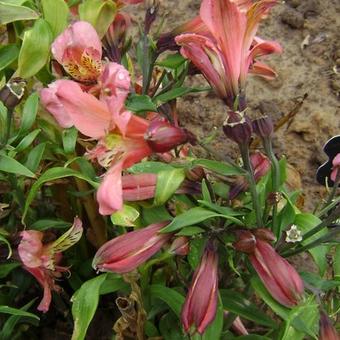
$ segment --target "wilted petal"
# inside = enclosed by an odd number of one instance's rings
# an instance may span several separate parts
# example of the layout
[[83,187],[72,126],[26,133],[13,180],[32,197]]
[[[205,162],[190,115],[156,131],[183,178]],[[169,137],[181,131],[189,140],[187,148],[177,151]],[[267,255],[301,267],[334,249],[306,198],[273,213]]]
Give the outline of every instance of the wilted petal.
[[62,86],[58,88],[56,95],[61,104],[64,106],[70,117],[75,127],[82,133],[87,136],[94,138],[98,138],[105,135],[111,127],[112,118],[106,104],[100,101],[92,95],[84,92],[76,82],[68,80],[65,80]]
[[70,116],[56,95],[59,88],[63,86],[66,81],[67,84],[68,80],[58,80],[48,85],[48,88],[45,88],[40,91],[40,96],[42,104],[46,110],[50,112],[56,120],[60,126],[64,128],[68,128],[72,126],[73,122]]
[[274,70],[267,65],[261,62],[257,61],[253,64],[252,64],[249,70],[249,73],[260,76],[268,80],[272,80],[276,78],[278,75]]
[[95,269],[102,271],[108,271],[118,273],[126,273],[135,269],[159,251],[164,244],[172,237],[172,234],[159,234],[159,231],[169,222],[160,222],[138,230],[121,235],[106,243],[97,251],[92,264]]

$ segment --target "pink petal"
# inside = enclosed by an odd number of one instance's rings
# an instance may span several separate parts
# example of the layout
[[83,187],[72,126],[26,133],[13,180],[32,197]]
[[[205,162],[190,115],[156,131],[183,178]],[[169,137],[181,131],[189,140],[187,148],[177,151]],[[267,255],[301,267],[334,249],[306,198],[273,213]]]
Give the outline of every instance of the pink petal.
[[338,153],[334,159],[333,158],[332,165],[333,165],[331,175],[330,177],[333,182],[337,181],[336,180],[337,175],[340,167],[340,153]]
[[40,96],[42,104],[46,110],[50,112],[56,120],[60,126],[64,128],[70,128],[73,124],[72,120],[70,116],[67,112],[62,104],[56,95],[59,88],[63,86],[65,82],[69,82],[66,80],[58,80],[48,85],[48,88],[45,88],[40,91]]
[[65,80],[62,87],[59,87],[56,93],[57,97],[68,113],[75,127],[82,133],[87,136],[94,138],[98,138],[105,135],[111,127],[111,116],[106,104],[98,100],[97,98],[90,94],[83,92],[80,86],[76,82],[69,80]]
[[32,268],[39,267],[42,263],[41,257],[43,250],[42,237],[43,239],[43,233],[39,231],[31,230],[27,230],[29,231],[24,231],[19,234],[22,238],[18,246],[18,250],[19,256],[21,260],[26,267]]
[[101,60],[102,50],[102,45],[97,33],[93,26],[87,22],[83,21],[78,21],[71,25],[62,33],[56,38],[52,45],[52,52],[57,61],[61,64],[63,64],[63,60],[64,54],[67,48],[73,47],[77,47],[81,50],[85,50],[87,48],[91,48],[97,51],[98,60]]
[[249,73],[256,75],[268,80],[272,80],[276,78],[278,76],[276,72],[270,67],[262,62],[256,61],[251,67],[249,71]]
[[123,205],[122,190],[122,183],[121,174],[123,165],[123,161],[120,161],[109,169],[105,175],[103,180],[97,192],[97,200],[99,204],[99,213],[103,215],[110,215],[116,211],[121,209]]
[[216,40],[225,58],[225,63],[230,80],[233,86],[234,93],[239,93],[238,82],[241,69],[241,65],[244,60],[243,49],[243,42],[247,24],[247,18],[245,13],[243,13],[235,3],[229,0],[203,0],[200,9],[200,15],[203,21],[212,33]]

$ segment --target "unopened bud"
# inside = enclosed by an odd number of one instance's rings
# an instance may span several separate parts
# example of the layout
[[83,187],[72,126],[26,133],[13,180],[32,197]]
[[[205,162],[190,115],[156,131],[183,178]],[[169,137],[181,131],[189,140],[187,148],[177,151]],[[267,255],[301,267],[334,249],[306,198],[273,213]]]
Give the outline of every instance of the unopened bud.
[[326,315],[323,311],[320,313],[319,330],[319,340],[339,340],[340,338],[338,333],[332,324],[331,320],[330,319],[327,314]]
[[12,110],[16,106],[19,104],[24,94],[26,86],[26,82],[24,79],[20,78],[12,78],[0,91],[0,99],[7,108],[8,109]]
[[188,133],[184,129],[177,127],[171,125],[165,121],[155,120],[150,123],[149,127],[144,136],[145,139],[149,146],[154,152],[161,153],[169,151],[175,147],[182,144],[186,143],[188,140]]
[[192,168],[186,171],[186,178],[193,181],[198,181],[200,182],[204,177],[205,179],[205,172],[203,168],[204,167],[197,166]]
[[269,242],[273,242],[276,241],[276,238],[272,231],[266,228],[259,228],[252,230],[252,231],[256,238]]
[[239,144],[244,145],[248,145],[251,139],[252,131],[252,125],[250,119],[246,116],[244,112],[236,112],[230,111],[226,120],[223,125],[223,130],[226,136],[230,139]]
[[267,198],[267,201],[268,205],[273,206],[274,204],[278,204],[281,200],[282,198],[282,194],[279,192],[273,192],[269,193],[269,194]]
[[237,232],[238,239],[233,245],[236,250],[246,253],[250,254],[254,252],[256,244],[256,240],[255,236],[249,231],[243,230]]
[[267,138],[271,137],[272,133],[273,133],[274,129],[273,123],[271,118],[267,116],[263,116],[254,120],[253,120],[252,124],[253,130],[259,137],[263,138]]
[[184,256],[188,254],[190,249],[189,245],[189,241],[188,237],[182,236],[180,237],[178,237],[173,241],[169,250],[170,253],[175,253],[173,254]]
[[155,21],[157,14],[159,6],[159,1],[157,0],[148,0],[147,2],[146,0],[146,5],[147,9],[146,10],[145,20],[145,24],[144,31],[145,29],[145,34],[148,34],[150,30],[152,23]]

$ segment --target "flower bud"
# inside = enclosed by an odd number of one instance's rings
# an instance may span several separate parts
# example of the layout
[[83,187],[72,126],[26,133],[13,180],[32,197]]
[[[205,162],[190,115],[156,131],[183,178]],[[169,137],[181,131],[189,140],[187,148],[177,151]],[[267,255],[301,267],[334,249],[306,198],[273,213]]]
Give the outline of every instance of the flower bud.
[[276,240],[276,238],[272,231],[266,228],[258,228],[253,230],[252,231],[254,235],[255,235],[256,239],[260,239],[264,241],[271,242],[277,241]]
[[259,137],[264,138],[269,138],[271,137],[274,130],[274,126],[271,118],[267,116],[263,116],[254,120],[253,120],[252,124],[253,130]]
[[159,120],[155,120],[150,123],[149,127],[144,136],[145,139],[149,146],[154,152],[161,153],[169,151],[175,147],[182,144],[186,143],[188,140],[188,133],[184,129],[170,125],[170,124],[164,121]]
[[254,252],[255,248],[256,242],[255,236],[249,231],[245,230],[240,230],[242,231],[237,231],[238,240],[233,244],[234,248],[239,251],[250,254]]
[[144,174],[124,175],[122,178],[123,200],[126,201],[139,201],[149,199],[154,197],[156,188],[157,178],[157,174],[147,173],[142,173]]
[[299,275],[294,268],[289,262],[276,253],[273,247],[266,242],[258,238],[256,240],[255,252],[249,256],[251,263],[258,274],[261,280],[273,298],[283,305],[289,307],[297,305],[302,297],[304,290],[303,282]]
[[7,84],[0,90],[0,99],[3,103],[6,108],[11,110],[15,108],[20,102],[24,94],[27,82],[24,79],[20,78],[14,78],[10,80],[9,80]]
[[242,112],[236,112],[230,111],[226,120],[223,125],[223,130],[226,136],[230,139],[239,144],[243,145],[247,145],[250,143],[252,132],[252,125],[250,119]]
[[197,329],[198,333],[202,335],[209,324],[214,320],[216,314],[218,295],[217,297],[218,289],[218,257],[216,252],[208,244],[202,256],[201,261],[193,276],[193,277],[181,314],[181,320],[185,331],[189,332],[191,327],[193,326]]
[[172,237],[171,233],[160,234],[159,231],[169,222],[159,222],[151,225],[145,228],[133,231],[119,236],[107,242],[101,247],[99,249],[95,255],[92,265],[94,269],[105,272],[124,273],[130,272],[146,261],[161,249],[162,246]]
[[178,255],[184,256],[188,254],[190,249],[189,245],[189,241],[188,237],[182,236],[176,238],[171,245],[169,252]]
[[327,314],[322,311],[320,314],[319,329],[319,340],[339,340],[340,338],[330,319]]

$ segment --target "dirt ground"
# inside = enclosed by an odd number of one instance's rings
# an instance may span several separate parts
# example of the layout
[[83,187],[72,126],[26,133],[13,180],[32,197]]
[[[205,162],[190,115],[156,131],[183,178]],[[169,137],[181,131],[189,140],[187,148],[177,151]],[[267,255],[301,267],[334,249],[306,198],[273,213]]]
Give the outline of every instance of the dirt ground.
[[[290,164],[294,166],[301,176],[305,198],[305,210],[313,209],[314,206],[325,193],[325,189],[316,183],[315,177],[316,169],[327,159],[321,148],[330,137],[340,133],[340,32],[340,0],[288,0],[274,8],[269,16],[260,26],[259,37],[280,42],[284,50],[282,54],[268,57],[268,64],[275,68],[279,76],[275,81],[267,81],[254,77],[249,77],[247,93],[250,115],[255,116],[261,112],[270,114],[276,121],[292,110],[306,93],[308,96],[289,127],[285,126],[277,132],[274,142],[274,147],[278,156],[285,156]],[[188,96],[179,101],[179,113],[183,124],[200,136],[212,133],[215,127],[219,130],[225,118],[225,108],[213,93]],[[160,13],[166,15],[166,27],[170,29],[199,14],[200,0],[161,0]],[[212,146],[221,155],[227,154],[234,155],[237,148],[220,133]],[[196,75],[194,82],[205,86],[205,80]]]

